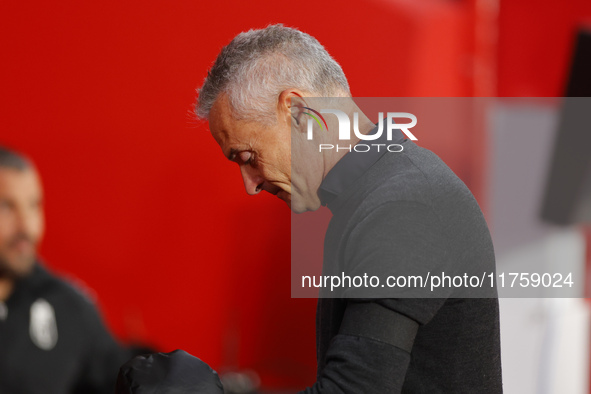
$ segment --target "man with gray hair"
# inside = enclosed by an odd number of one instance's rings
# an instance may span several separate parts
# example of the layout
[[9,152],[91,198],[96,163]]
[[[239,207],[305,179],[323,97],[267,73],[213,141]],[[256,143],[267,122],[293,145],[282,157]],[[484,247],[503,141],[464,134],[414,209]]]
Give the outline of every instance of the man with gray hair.
[[[494,252],[488,228],[479,207],[469,190],[437,156],[415,144],[398,130],[390,136],[400,149],[394,154],[385,150],[362,153],[352,150],[318,150],[319,146],[339,143],[334,131],[340,126],[333,115],[317,123],[326,131],[310,133],[306,115],[319,115],[319,98],[323,98],[351,118],[356,113],[352,143],[358,143],[361,137],[382,133],[381,125],[375,126],[351,98],[348,82],[340,66],[316,39],[296,29],[271,24],[268,28],[241,33],[222,49],[199,91],[196,113],[199,118],[208,120],[211,133],[228,159],[238,164],[248,194],[255,195],[264,190],[284,200],[294,212],[314,211],[324,204],[334,213],[325,240],[323,274],[339,267],[364,272],[360,267],[393,272],[404,264],[416,267],[473,267],[495,272]],[[319,299],[317,313],[317,382],[303,393],[381,393],[411,392],[502,393],[498,302],[495,288],[490,297],[462,298],[451,292],[440,298],[401,298],[365,296],[360,292],[348,297]]]

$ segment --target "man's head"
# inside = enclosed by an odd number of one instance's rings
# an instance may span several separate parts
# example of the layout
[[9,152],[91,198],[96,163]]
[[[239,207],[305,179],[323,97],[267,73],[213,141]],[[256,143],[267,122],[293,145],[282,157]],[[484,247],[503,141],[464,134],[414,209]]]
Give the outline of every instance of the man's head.
[[[273,25],[263,29],[250,31],[239,34],[220,52],[200,90],[195,112],[200,119],[208,119],[211,132],[226,157],[239,165],[247,193],[253,195],[263,190],[274,194],[288,203],[295,212],[317,209],[320,203],[316,194],[323,175],[311,177],[309,173],[302,172],[292,178],[292,138],[292,126],[304,124],[292,112],[292,100],[303,100],[307,97],[337,97],[350,96],[347,80],[341,68],[316,39],[300,31],[280,25]],[[297,204],[292,204],[292,194],[297,197]]]
[[31,270],[35,262],[37,246],[42,237],[44,229],[44,218],[42,204],[42,191],[40,181],[37,173],[31,162],[20,154],[0,146],[0,277],[16,278],[26,276]]

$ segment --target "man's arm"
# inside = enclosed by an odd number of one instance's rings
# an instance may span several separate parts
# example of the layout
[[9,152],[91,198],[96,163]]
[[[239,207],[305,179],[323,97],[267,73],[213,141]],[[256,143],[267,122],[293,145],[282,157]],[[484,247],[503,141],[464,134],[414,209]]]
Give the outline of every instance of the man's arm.
[[339,333],[332,340],[326,356],[325,367],[321,372],[316,383],[311,387],[301,392],[302,394],[373,393],[396,393],[401,391],[406,371],[410,361],[410,353],[419,324],[415,321],[375,302],[361,302],[353,300],[348,303]]

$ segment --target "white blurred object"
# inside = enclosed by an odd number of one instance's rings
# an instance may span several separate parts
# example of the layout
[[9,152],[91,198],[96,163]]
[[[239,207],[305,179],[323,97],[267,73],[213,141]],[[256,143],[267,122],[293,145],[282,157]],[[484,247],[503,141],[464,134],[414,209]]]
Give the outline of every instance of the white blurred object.
[[[497,272],[543,272],[569,271],[577,285],[577,296],[582,297],[585,261],[585,238],[578,228],[553,226],[540,221],[539,214],[556,128],[557,108],[536,99],[505,99],[491,112],[489,134],[491,154],[489,190],[490,211],[487,216],[492,233],[497,259]],[[502,362],[504,390],[505,394],[589,394],[589,337],[590,319],[589,306],[583,298],[500,298]]]
[[54,309],[50,303],[43,298],[39,298],[31,305],[30,312],[30,321],[29,332],[32,340],[39,348],[47,351],[53,349],[57,343],[58,337],[57,325],[55,315]]
[[224,387],[224,392],[227,394],[252,394],[257,393],[260,386],[260,379],[257,373],[252,370],[243,370],[239,371],[230,371],[223,373],[220,375],[222,383]]

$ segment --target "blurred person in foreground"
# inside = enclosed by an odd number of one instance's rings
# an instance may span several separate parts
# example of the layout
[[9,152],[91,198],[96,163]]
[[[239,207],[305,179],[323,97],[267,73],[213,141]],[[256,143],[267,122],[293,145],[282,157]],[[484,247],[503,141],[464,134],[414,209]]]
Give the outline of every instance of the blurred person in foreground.
[[[373,124],[352,99],[347,79],[339,65],[316,39],[300,31],[280,25],[271,25],[266,28],[241,33],[222,49],[199,91],[196,113],[199,118],[208,120],[211,133],[227,159],[238,164],[247,194],[254,195],[264,191],[283,199],[294,212],[314,211],[324,204],[333,214],[325,239],[323,273],[338,273],[340,269],[359,273],[377,271],[388,273],[411,267],[436,270],[456,268],[495,271],[494,251],[487,225],[475,199],[460,179],[433,153],[420,147],[397,130],[385,140],[386,133],[375,142],[395,142],[401,149],[392,152],[385,149],[368,151],[319,149],[319,144],[333,146],[339,143],[337,116],[325,116],[325,125],[308,123],[308,117],[319,116],[323,108],[334,108],[351,119],[358,114],[358,129],[348,143],[360,143],[358,132],[367,135],[380,134],[382,125]],[[303,394],[384,393],[502,393],[498,299],[495,287],[482,297],[462,298],[448,288],[440,293],[443,297],[411,297],[353,297],[319,298],[316,321],[317,357],[317,380]],[[143,377],[163,368],[144,364],[128,375],[137,387],[155,387]],[[317,99],[332,97],[331,106],[322,107]],[[366,61],[369,71],[372,61],[390,61],[381,58]],[[165,387],[174,388],[174,382],[168,381]],[[364,293],[350,288],[352,295]],[[164,369],[178,369],[169,363]],[[120,376],[130,371],[122,368]]]
[[44,268],[38,256],[37,249],[44,232],[43,193],[38,173],[31,161],[16,152],[0,146],[0,394],[24,394],[113,393],[118,367],[132,356],[118,344],[108,332],[92,302],[82,293]]

